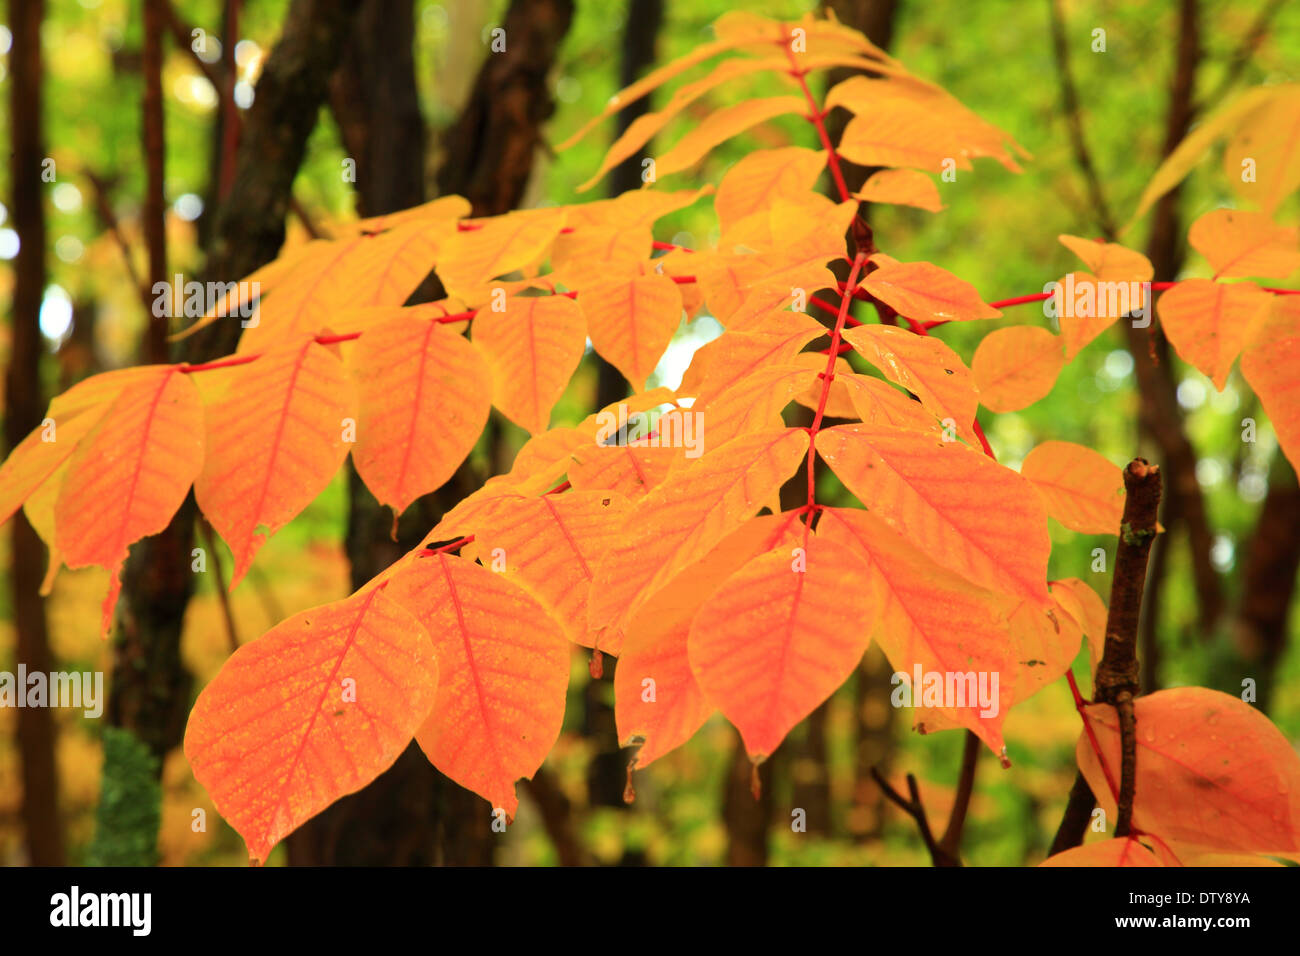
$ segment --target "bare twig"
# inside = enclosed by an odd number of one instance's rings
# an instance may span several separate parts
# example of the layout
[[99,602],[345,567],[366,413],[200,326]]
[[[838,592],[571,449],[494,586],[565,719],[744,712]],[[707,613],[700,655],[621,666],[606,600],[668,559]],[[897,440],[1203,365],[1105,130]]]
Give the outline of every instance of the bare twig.
[[962,760],[956,796],[947,827],[939,843],[940,847],[956,859],[960,859],[960,848],[963,832],[973,788],[981,745],[979,738],[968,729],[965,734]]
[[929,825],[928,819],[920,797],[919,790],[915,776],[909,773],[907,777],[910,799],[899,794],[873,766],[871,774],[887,798],[910,816],[915,822],[924,844],[929,852],[934,866],[962,866],[960,859],[949,852],[935,839]]

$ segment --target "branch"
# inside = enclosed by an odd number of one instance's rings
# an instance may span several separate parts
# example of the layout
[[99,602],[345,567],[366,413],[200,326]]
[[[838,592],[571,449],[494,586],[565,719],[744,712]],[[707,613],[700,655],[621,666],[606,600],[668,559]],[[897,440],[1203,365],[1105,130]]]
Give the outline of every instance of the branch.
[[929,852],[934,866],[942,866],[953,867],[962,865],[960,859],[952,854],[934,839],[919,792],[915,776],[909,773],[907,777],[910,799],[902,797],[879,772],[874,766],[871,770],[871,775],[887,798],[912,817]]
[[[1117,550],[1103,654],[1094,676],[1094,700],[1117,708],[1121,737],[1121,775],[1117,798],[1116,836],[1128,835],[1131,831],[1136,769],[1136,723],[1133,701],[1140,685],[1137,652],[1138,628],[1150,548],[1159,528],[1156,518],[1162,489],[1160,469],[1137,457],[1124,470],[1126,497]],[[1064,816],[1051,848],[1052,855],[1080,844],[1093,806],[1093,797],[1081,773],[1076,776]]]
[[960,860],[960,847],[974,782],[981,742],[973,732],[967,730],[965,734],[962,761],[956,796],[947,827],[938,845],[954,858]]
[[1084,176],[1097,218],[1107,239],[1113,239],[1117,232],[1117,228],[1108,206],[1100,180],[1092,161],[1084,135],[1078,95],[1070,68],[1063,13],[1061,9],[1061,0],[1049,0],[1049,10],[1055,59],[1072,147],[1076,162]]

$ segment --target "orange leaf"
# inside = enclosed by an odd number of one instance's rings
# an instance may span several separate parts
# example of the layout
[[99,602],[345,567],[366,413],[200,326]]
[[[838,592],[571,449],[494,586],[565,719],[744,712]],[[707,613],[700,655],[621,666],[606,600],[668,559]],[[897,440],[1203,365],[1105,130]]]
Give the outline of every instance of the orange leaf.
[[1219,392],[1223,390],[1234,361],[1270,308],[1272,296],[1253,285],[1242,283],[1227,284],[1204,279],[1191,279],[1180,282],[1164,292],[1157,302],[1157,311],[1163,330],[1181,358],[1211,378]]
[[1063,278],[1054,291],[1053,306],[1064,342],[1067,362],[1121,317],[1146,305],[1145,292],[1140,285],[1135,288],[1130,280],[1099,281],[1095,276],[1082,272],[1074,272]]
[[726,537],[704,557],[684,569],[642,606],[630,622],[614,677],[616,718],[620,743],[641,743],[635,757],[635,767],[642,768],[690,738],[713,710],[694,678],[688,655],[688,640],[692,620],[700,606],[723,582],[753,557],[772,549],[783,538],[797,545],[802,526],[788,521],[788,514],[753,517]]
[[1042,603],[1047,603],[1046,570],[1050,548],[1044,508],[1023,477],[963,444],[942,441],[932,433],[893,427],[861,424],[837,426],[818,432],[816,449],[847,488],[873,512],[938,563],[989,589],[1025,596]]
[[[1229,183],[1240,198],[1259,205],[1264,215],[1273,215],[1284,199],[1294,193],[1300,182],[1300,85],[1291,83],[1265,87],[1272,95],[1263,106],[1246,113],[1224,151],[1224,168]],[[1254,176],[1248,180],[1243,176],[1243,160],[1247,158],[1253,160]],[[1243,100],[1255,91],[1248,91]]]
[[1265,213],[1228,209],[1215,209],[1201,216],[1191,226],[1188,233],[1189,244],[1204,256],[1215,271],[1215,278],[1256,276],[1261,277],[1283,278],[1300,268],[1300,236],[1296,228],[1279,226]]
[[752,374],[774,364],[789,364],[804,346],[826,330],[811,317],[801,313],[773,312],[739,332],[728,332],[698,349],[692,360],[691,369],[702,368],[704,372],[702,382],[688,389],[686,376],[677,393],[681,396],[690,396],[702,401],[723,395]]
[[1126,494],[1121,469],[1091,448],[1064,441],[1046,441],[1037,446],[1025,457],[1020,470],[1021,475],[1030,481],[1041,496],[1049,514],[1066,527],[1084,534],[1119,534]]
[[621,372],[636,390],[642,388],[674,336],[682,317],[682,300],[676,283],[663,275],[645,275],[610,282],[583,289],[579,303],[594,348]]
[[1163,865],[1151,850],[1132,836],[1099,840],[1055,854],[1041,863],[1039,867],[1159,867]]
[[920,208],[930,212],[938,212],[944,208],[937,188],[932,179],[923,173],[912,169],[881,169],[869,177],[858,192],[853,194],[855,198],[865,202],[908,205]]
[[843,384],[858,418],[866,424],[890,425],[915,429],[939,431],[937,417],[918,401],[914,400],[898,389],[879,379],[856,374],[851,376],[837,377],[836,381]]
[[1150,281],[1154,273],[1153,266],[1147,258],[1140,253],[1115,243],[1096,241],[1071,235],[1061,234],[1057,239],[1080,258],[1097,279],[1105,281]]
[[366,331],[358,341],[353,364],[353,376],[358,388],[359,412],[357,442],[351,453],[358,472],[379,502],[390,506],[399,517],[413,500],[444,485],[469,454],[487,422],[490,406],[491,377],[482,355],[467,340],[432,321],[414,321],[398,317]]
[[893,308],[902,316],[917,320],[959,321],[1001,317],[1002,313],[986,304],[972,285],[929,262],[899,262],[885,265],[868,274],[862,284],[863,288]]
[[[944,570],[870,512],[841,508],[823,509],[817,534],[824,539],[838,541],[861,552],[868,564],[859,587],[879,593],[880,618],[873,635],[896,671],[894,705],[931,706],[952,722],[972,730],[997,753],[1005,748],[1000,729],[1011,703],[1011,686],[1001,686],[1000,674],[1009,672],[1013,662],[1006,618],[1007,601]],[[926,687],[937,673],[940,685],[960,689],[965,700],[927,700]],[[978,702],[979,675],[985,674],[986,708]],[[923,673],[921,687],[914,686],[917,668]],[[974,677],[974,688],[965,675]],[[923,721],[916,728],[925,731]]]
[[[586,627],[588,595],[591,589],[593,569],[615,540],[630,507],[628,500],[609,491],[571,491],[531,497],[506,494],[494,499],[485,499],[482,507],[462,523],[443,523],[441,534],[475,535],[475,541],[460,552],[467,558],[478,558],[495,572],[506,575],[539,599],[573,642],[589,647],[597,646]],[[600,649],[618,655],[619,646],[600,643]]]
[[264,862],[274,846],[290,832],[342,796],[360,790],[395,762],[434,703],[439,674],[432,643],[423,625],[378,587],[296,614],[253,641],[240,647],[199,695],[188,722],[183,749],[197,780],[206,788],[217,810],[244,838],[252,858]]
[[716,146],[753,126],[784,114],[803,114],[808,108],[803,98],[795,96],[747,99],[711,113],[708,118],[685,134],[670,150],[655,160],[654,170],[656,177],[662,177],[688,168],[698,162]]
[[522,268],[539,259],[547,252],[565,224],[565,210],[559,207],[535,210],[517,211],[474,223],[478,228],[461,231],[446,241],[436,270],[449,295],[475,302],[483,286],[494,278]]
[[567,476],[575,490],[604,490],[617,492],[633,500],[643,497],[666,479],[675,462],[683,457],[683,452],[676,448],[593,443],[579,448],[573,452]]
[[814,151],[799,146],[749,152],[727,171],[719,185],[714,205],[721,228],[725,232],[745,217],[763,210],[776,198],[794,199],[809,193],[827,162],[826,151]]
[[804,547],[781,547],[756,556],[732,575],[695,615],[689,636],[689,659],[697,681],[706,696],[737,727],[753,760],[770,756],[792,728],[832,694],[853,673],[867,647],[879,606],[858,579],[856,555],[846,545],[810,537]]
[[206,409],[206,457],[194,487],[198,505],[231,549],[235,560],[230,589],[241,580],[265,539],[293,518],[328,485],[349,451],[343,436],[346,419],[354,417],[353,389],[338,358],[311,339],[273,349],[254,362],[228,370],[231,383],[223,397]]
[[591,628],[623,629],[643,600],[652,595],[691,562],[698,559],[767,502],[808,453],[808,433],[796,429],[775,429],[741,436],[684,467],[675,481],[655,488],[632,508],[621,530],[621,539],[609,550],[597,568],[588,613]]
[[585,351],[586,328],[582,312],[572,298],[557,296],[506,297],[504,312],[485,309],[479,312],[473,323],[472,340],[487,356],[493,379],[493,403],[510,419],[534,435],[547,429],[552,408],[564,392]]
[[898,328],[878,325],[864,325],[845,331],[843,336],[856,350],[890,380],[914,393],[925,408],[941,419],[949,419],[959,434],[974,440],[972,428],[979,402],[972,374],[954,351],[938,339],[917,335]]
[[[1300,756],[1267,717],[1237,697],[1200,687],[1181,687],[1136,698],[1137,752],[1133,824],[1147,833],[1221,849],[1256,852],[1300,850]],[[1120,738],[1115,708],[1105,704],[1091,704],[1085,709],[1113,778],[1119,782]],[[1081,734],[1076,751],[1079,767],[1109,818],[1114,819],[1116,805],[1086,734]]]
[[153,380],[157,375],[168,374],[163,366],[145,366],[111,371],[85,379],[51,401],[44,421],[18,444],[0,467],[0,525],[4,524],[28,498],[65,464],[75,451],[79,442],[95,427],[122,391],[136,383]]
[[998,413],[1017,411],[1037,402],[1051,391],[1061,370],[1066,363],[1060,338],[1047,330],[1036,326],[1013,326],[995,330],[981,341],[972,359],[971,368],[981,404]]
[[1300,379],[1294,371],[1300,367],[1300,302],[1296,296],[1278,296],[1262,331],[1242,355],[1241,370],[1273,424],[1281,448],[1294,467],[1300,468]]
[[102,608],[101,632],[107,636],[120,587],[119,572],[131,543],[163,530],[184,500],[203,463],[202,425],[204,413],[198,392],[188,375],[180,373],[177,366],[152,366],[150,375],[127,386],[73,453],[55,505],[56,543],[70,569],[98,564],[110,572],[110,587]]
[[569,675],[569,647],[558,625],[535,599],[504,576],[462,558],[441,554],[412,561],[389,579],[387,593],[416,616],[432,637],[441,675],[433,708],[415,736],[430,761],[442,772],[513,818],[517,807],[515,780],[532,777],[557,739],[563,719]]
[[1103,653],[1108,615],[1106,603],[1091,586],[1076,578],[1051,581],[1049,587],[1058,607],[1081,627],[1088,644],[1091,664],[1088,673],[1095,673],[1096,665]]

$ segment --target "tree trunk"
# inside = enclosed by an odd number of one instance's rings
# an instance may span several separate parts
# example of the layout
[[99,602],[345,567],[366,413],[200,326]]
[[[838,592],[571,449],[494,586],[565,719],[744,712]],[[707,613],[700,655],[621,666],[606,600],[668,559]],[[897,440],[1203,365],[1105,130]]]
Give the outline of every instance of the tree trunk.
[[[45,0],[11,0],[8,13],[14,41],[10,55],[10,92],[12,216],[21,246],[14,261],[11,355],[5,381],[5,441],[10,450],[42,423],[45,409],[41,387],[40,362],[44,347],[38,321],[45,283],[46,230],[43,205],[46,188],[42,180],[45,157],[42,127],[42,60],[40,36]],[[59,792],[55,748],[55,729],[50,708],[21,708],[16,719],[22,782],[21,815],[29,864],[56,867],[64,863],[64,848],[59,816]],[[15,664],[24,664],[29,672],[52,670],[44,603],[39,591],[47,561],[46,548],[21,509],[13,518],[11,584],[17,640]]]

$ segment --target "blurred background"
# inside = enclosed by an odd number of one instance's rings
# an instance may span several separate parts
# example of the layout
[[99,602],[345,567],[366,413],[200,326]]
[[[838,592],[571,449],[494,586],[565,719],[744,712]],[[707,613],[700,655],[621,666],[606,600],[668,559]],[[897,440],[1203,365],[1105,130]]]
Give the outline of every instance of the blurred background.
[[[0,36],[4,163],[0,173],[0,347],[6,451],[42,420],[49,398],[89,375],[156,357],[142,292],[156,275],[232,280],[341,220],[390,212],[451,192],[469,197],[477,215],[606,197],[641,185],[635,159],[583,194],[575,192],[637,110],[629,109],[562,154],[551,149],[599,111],[618,88],[707,41],[715,18],[737,8],[791,20],[818,6],[803,0],[138,0],[9,0]],[[42,599],[46,549],[20,514],[0,533],[0,670],[103,670],[110,704],[98,721],[70,709],[0,709],[0,863],[245,864],[246,851],[193,778],[179,745],[192,699],[232,651],[294,612],[342,597],[409,548],[449,505],[507,466],[526,434],[496,414],[483,440],[450,485],[413,506],[400,543],[388,540],[389,520],[347,466],[319,499],[264,547],[246,580],[223,602],[230,556],[190,506],[167,532],[132,549],[115,637],[97,638],[105,572],[61,569]],[[987,160],[940,187],[944,211],[872,206],[877,245],[899,260],[929,260],[970,281],[988,301],[1036,292],[1079,265],[1056,235],[1096,236],[1129,218],[1154,169],[1191,124],[1250,85],[1300,80],[1300,5],[1266,0],[1055,0],[973,3],[945,0],[844,0],[827,5],[891,53],[1015,137],[1032,155],[1018,176]],[[763,799],[749,796],[749,764],[731,727],[716,714],[693,741],[635,776],[635,802],[623,802],[629,750],[617,747],[610,662],[597,682],[577,647],[564,733],[535,781],[522,784],[519,818],[504,836],[490,833],[488,805],[435,772],[414,746],[371,787],[334,805],[275,850],[270,864],[929,865],[913,821],[884,800],[873,767],[902,792],[913,772],[934,828],[948,819],[964,747],[960,731],[920,736],[889,702],[889,668],[874,647],[856,676],[794,732],[763,770]],[[1292,607],[1300,549],[1300,490],[1254,397],[1235,371],[1223,392],[1172,354],[1163,339],[1116,325],[1080,353],[1048,397],[1020,413],[980,416],[1000,460],[1013,467],[1043,439],[1089,444],[1118,465],[1140,453],[1166,468],[1165,534],[1153,551],[1142,636],[1143,690],[1196,683],[1239,695],[1244,677],[1258,682],[1258,704],[1292,741],[1300,739],[1300,656]],[[968,865],[1030,865],[1042,860],[1067,799],[1079,722],[1064,680],[1013,710],[1005,726],[1011,769],[981,753],[961,852]],[[1210,157],[1124,239],[1153,259],[1157,281],[1211,274],[1184,236],[1198,214],[1233,201],[1220,164]],[[730,142],[660,189],[714,184],[749,148],[817,144],[810,126],[790,116]],[[626,394],[622,378],[589,352],[553,420],[566,423]],[[1110,578],[1091,570],[1093,547],[1112,545],[1053,525],[1052,578],[1081,577],[1106,597]],[[699,100],[656,139],[655,154],[715,109],[778,84],[767,75],[730,84]],[[661,220],[656,238],[695,248],[717,241],[717,221],[704,201]],[[704,314],[684,326],[649,385],[676,385],[694,349],[722,331]],[[980,336],[1000,324],[1049,322],[1036,304],[1009,308],[997,323],[953,324],[936,332],[968,361]],[[174,357],[212,359],[235,349],[218,334],[189,341]],[[1077,118],[1096,175],[1090,183],[1070,136]],[[189,573],[190,547],[208,548],[208,573]],[[54,179],[32,178],[30,158],[53,160]],[[1240,440],[1244,417],[1261,422],[1256,443]],[[506,52],[488,53],[496,26],[506,29]],[[792,809],[806,810],[807,832],[792,831]],[[1294,195],[1278,216],[1295,224]],[[1087,693],[1087,653],[1075,665]],[[355,159],[355,183],[339,173]]]

